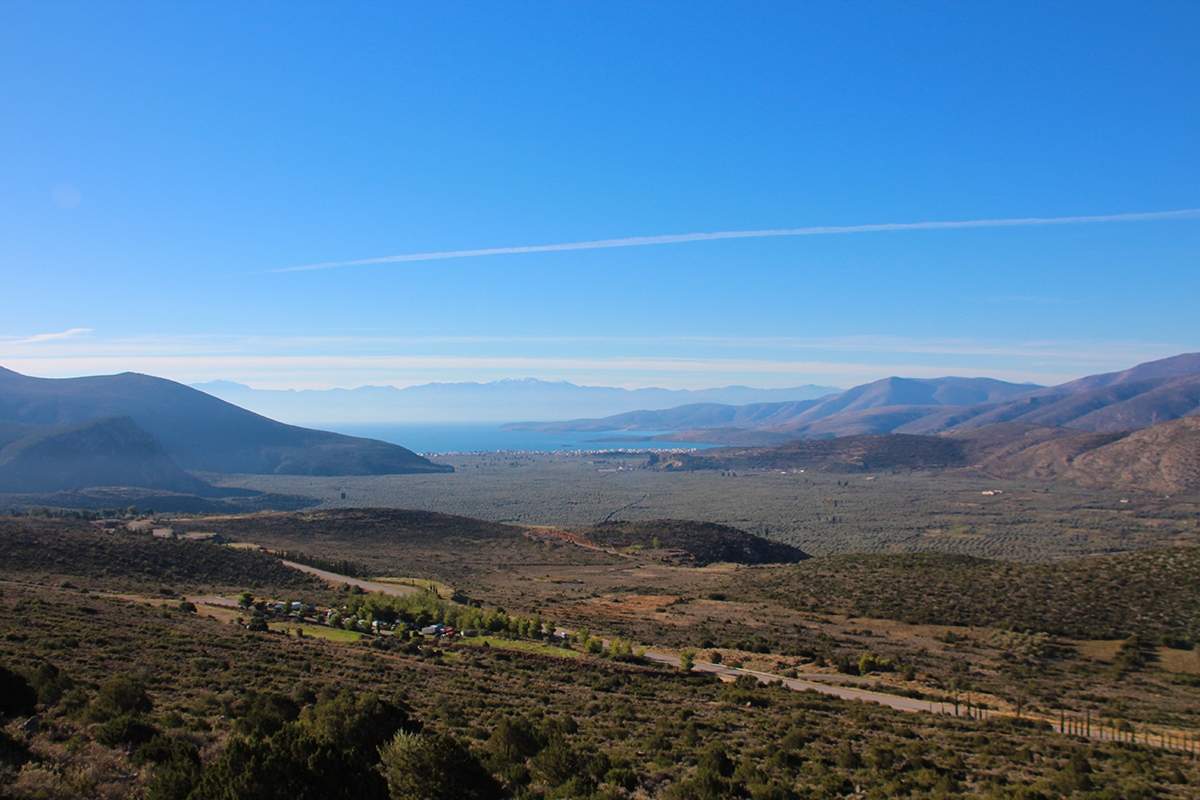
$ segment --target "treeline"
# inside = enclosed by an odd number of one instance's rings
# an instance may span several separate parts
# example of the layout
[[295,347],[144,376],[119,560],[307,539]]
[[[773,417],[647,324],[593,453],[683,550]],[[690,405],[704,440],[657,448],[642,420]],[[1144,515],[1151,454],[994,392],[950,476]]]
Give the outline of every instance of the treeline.
[[392,596],[375,593],[350,595],[346,602],[346,612],[368,623],[377,619],[390,625],[403,623],[421,628],[440,623],[460,631],[470,631],[538,640],[545,638],[553,632],[553,626],[545,622],[540,615],[529,617],[511,615],[502,608],[484,609],[474,605],[464,605],[444,600],[432,592],[426,591],[415,594]]

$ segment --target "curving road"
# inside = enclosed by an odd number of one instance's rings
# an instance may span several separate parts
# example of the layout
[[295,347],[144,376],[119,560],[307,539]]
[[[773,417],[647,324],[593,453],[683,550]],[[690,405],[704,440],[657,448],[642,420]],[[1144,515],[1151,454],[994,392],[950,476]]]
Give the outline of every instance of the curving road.
[[282,560],[282,564],[289,567],[315,576],[330,582],[341,583],[362,588],[364,591],[377,592],[393,596],[402,596],[420,593],[422,590],[414,586],[376,583],[345,576],[286,560]]
[[[912,712],[953,713],[953,706],[891,695],[866,690],[815,682],[821,680],[833,680],[870,684],[870,679],[858,677],[815,674],[788,678],[758,671],[703,662],[695,662],[692,671],[713,674],[734,679],[744,676],[755,677],[760,683],[779,682],[787,688],[799,691],[811,690],[845,699],[876,703],[900,710]],[[678,667],[680,663],[679,657],[664,653],[647,651],[645,655],[646,659],[653,662]]]

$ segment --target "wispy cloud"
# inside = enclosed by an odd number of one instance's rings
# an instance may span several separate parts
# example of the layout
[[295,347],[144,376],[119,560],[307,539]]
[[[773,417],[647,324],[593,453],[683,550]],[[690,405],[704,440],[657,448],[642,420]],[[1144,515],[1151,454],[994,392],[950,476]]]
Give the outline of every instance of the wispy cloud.
[[92,332],[92,328],[74,328],[60,332],[39,334],[23,339],[16,340],[11,343],[20,344],[28,344],[65,339],[76,336]]
[[1000,303],[1009,303],[1039,305],[1050,305],[1073,304],[1083,302],[1083,299],[1067,299],[1026,295],[1012,295],[1010,296],[997,296],[986,298],[987,302]]
[[1200,217],[1200,208],[1184,210],[1072,217],[987,219],[956,221],[934,221],[910,223],[887,223],[841,226],[819,226],[802,228],[712,232],[635,237],[554,244],[405,254],[356,260],[329,262],[267,270],[268,274],[320,270],[355,266],[488,256],[656,245],[728,239],[824,235],[925,230],[1012,227],[1154,221]]
[[108,359],[270,356],[275,357],[313,356],[341,357],[489,355],[519,356],[623,354],[630,357],[689,357],[742,359],[744,354],[790,361],[789,352],[810,351],[809,361],[838,361],[837,353],[919,357],[923,360],[940,357],[990,357],[1014,363],[1053,365],[1060,370],[1089,369],[1151,360],[1196,349],[1195,343],[1112,340],[1003,340],[856,335],[817,337],[691,335],[577,335],[555,336],[495,335],[446,335],[394,336],[365,333],[357,334],[290,336],[230,334],[159,335],[140,337],[64,341],[68,332],[23,339],[0,340],[0,362],[14,359],[55,357]]
[[[993,377],[1015,381],[1046,380],[1048,375],[1060,381],[1074,376],[1019,369],[947,368],[939,365],[856,362],[651,357],[582,358],[418,355],[396,356],[165,355],[124,357],[108,356],[11,359],[7,366],[30,375],[67,376],[135,371],[189,382],[219,379],[229,379],[278,388],[329,388],[384,383],[403,385],[439,380],[491,380],[507,377],[535,377],[550,380],[570,379],[634,386],[665,386],[669,388],[702,388],[734,382],[781,386],[814,381],[854,384],[893,375],[912,377],[936,377],[948,374],[970,377]],[[410,380],[370,380],[370,376],[409,376]]]

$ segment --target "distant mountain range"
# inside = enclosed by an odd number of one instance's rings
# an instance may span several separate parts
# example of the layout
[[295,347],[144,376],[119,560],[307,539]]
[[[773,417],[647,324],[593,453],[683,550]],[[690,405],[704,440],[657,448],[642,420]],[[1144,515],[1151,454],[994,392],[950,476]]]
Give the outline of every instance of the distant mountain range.
[[[730,429],[767,432],[762,441],[811,438],[869,432],[885,432],[874,429],[885,425],[889,429],[912,421],[935,411],[975,404],[1004,401],[1044,388],[1036,385],[1011,383],[985,378],[962,378],[912,379],[891,377],[842,392],[795,402],[758,403],[739,406],[711,403],[686,405],[657,411],[641,410],[599,419],[584,419],[561,422],[514,423],[504,427],[547,431],[675,430],[693,432],[714,429],[708,436],[726,437]],[[864,418],[869,419],[868,430],[861,430]],[[690,441],[711,441],[709,437]]]
[[98,486],[131,486],[212,497],[218,490],[188,472],[310,475],[369,475],[453,471],[393,444],[282,424],[172,381],[135,373],[56,380],[28,377],[0,367],[0,493],[42,493],[75,490]]
[[1005,422],[1021,422],[1094,431],[1114,431],[1141,428],[1200,412],[1200,354],[1186,354],[1145,364],[1121,372],[1092,376],[1054,387],[1037,387],[976,378],[903,379],[888,378],[816,400],[788,403],[765,403],[745,405],[694,404],[656,411],[639,411],[598,419],[516,424],[508,427],[548,431],[672,430],[680,432],[655,439],[753,445],[775,444],[796,439],[814,439],[885,433],[931,434],[943,431],[972,429]]
[[[669,434],[646,434],[657,440],[727,444],[738,446],[671,458],[659,467],[674,469],[798,467],[850,472],[880,469],[954,469],[1001,477],[1062,481],[1081,485],[1169,493],[1200,490],[1200,354],[1186,354],[1052,387],[1013,384],[984,378],[887,379],[823,396],[741,404],[702,402],[564,422],[520,423],[508,426],[548,431],[676,431]],[[0,494],[70,497],[101,487],[138,487],[147,496],[187,497],[194,508],[218,507],[202,498],[226,498],[240,493],[209,484],[213,474],[372,475],[453,471],[393,444],[283,424],[183,384],[134,373],[58,380],[27,377],[0,367]],[[721,395],[761,396],[764,390],[729,387],[701,392],[635,391],[528,380],[478,384],[434,384],[403,390],[374,386],[342,393],[301,392],[251,393],[286,397],[300,407],[329,409],[328,398],[404,396],[446,403],[444,421],[490,400],[495,410],[520,401],[525,412],[574,397],[580,402]],[[801,387],[779,393],[822,392],[822,387]],[[271,505],[298,503],[304,498],[275,498]],[[353,399],[343,408],[376,408]]]
[[237,383],[222,381],[194,384],[193,388],[264,415],[296,424],[329,425],[352,423],[473,422],[499,422],[535,418],[558,420],[586,416],[605,416],[638,409],[663,409],[686,403],[718,403],[732,405],[806,400],[842,391],[836,387],[809,385],[783,389],[759,389],[737,386],[697,390],[672,390],[660,388],[625,389],[616,387],[586,386],[527,378],[490,382],[432,383],[399,389],[391,386],[365,386],[353,389],[307,390],[259,390]]

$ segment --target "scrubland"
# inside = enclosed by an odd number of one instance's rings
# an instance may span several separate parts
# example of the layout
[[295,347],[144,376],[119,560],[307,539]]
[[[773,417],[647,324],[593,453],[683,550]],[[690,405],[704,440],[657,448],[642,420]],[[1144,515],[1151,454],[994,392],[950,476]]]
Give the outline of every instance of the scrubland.
[[[1195,796],[1200,777],[1193,751],[1200,736],[1200,659],[1196,654],[1200,566],[1194,498],[1131,496],[921,474],[829,476],[774,472],[665,474],[641,468],[637,456],[488,456],[450,457],[455,474],[346,479],[246,477],[245,486],[325,499],[307,512],[161,517],[151,525],[217,535],[229,544],[159,538],[123,529],[103,531],[84,521],[27,518],[0,522],[0,671],[9,701],[0,749],[0,782],[14,797],[292,797],[749,798],[888,797],[1103,798]],[[309,619],[255,625],[251,609],[209,608],[201,600],[222,595],[291,598],[394,620],[389,604],[283,567],[269,550],[371,577],[400,576],[439,587],[407,605],[412,622],[474,620],[479,635],[451,641],[346,630]],[[735,683],[642,661],[646,650],[834,685],[845,682],[944,708],[959,704],[960,716],[904,712],[742,678]],[[745,530],[800,548],[765,547],[747,548]]]

